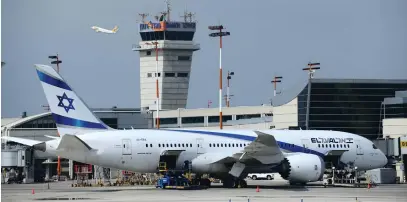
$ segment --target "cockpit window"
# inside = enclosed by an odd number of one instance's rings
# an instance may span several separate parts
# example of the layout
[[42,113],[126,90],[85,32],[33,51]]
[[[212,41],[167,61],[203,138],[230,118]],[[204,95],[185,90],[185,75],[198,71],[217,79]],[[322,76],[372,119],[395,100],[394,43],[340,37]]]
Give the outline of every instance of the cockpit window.
[[373,149],[378,149],[375,145],[374,143],[373,145]]

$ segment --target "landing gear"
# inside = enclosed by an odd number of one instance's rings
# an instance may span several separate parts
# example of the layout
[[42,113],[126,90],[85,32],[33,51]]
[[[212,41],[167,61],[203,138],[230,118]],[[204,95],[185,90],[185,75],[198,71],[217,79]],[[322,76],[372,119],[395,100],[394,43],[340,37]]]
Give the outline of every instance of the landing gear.
[[228,177],[222,180],[223,184],[223,187],[226,188],[247,188],[247,182],[243,179],[236,178],[232,176],[228,176]]
[[200,179],[200,185],[204,186],[208,188],[210,188],[211,184],[211,181],[209,179],[205,178],[204,179]]

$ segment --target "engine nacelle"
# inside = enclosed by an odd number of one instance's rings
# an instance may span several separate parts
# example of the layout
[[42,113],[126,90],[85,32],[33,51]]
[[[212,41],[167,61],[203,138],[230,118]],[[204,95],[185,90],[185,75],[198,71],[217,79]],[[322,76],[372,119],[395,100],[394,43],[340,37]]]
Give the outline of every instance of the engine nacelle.
[[[224,157],[224,154],[212,153],[206,153],[201,155],[200,155],[191,161],[192,172],[197,173],[208,173],[206,174],[214,173],[218,173],[227,172],[230,170],[222,163],[212,163],[210,162],[215,162],[219,159],[222,159],[222,156]],[[221,156],[219,156],[217,155],[221,155]]]
[[280,170],[279,173],[283,179],[287,180],[291,182],[300,183],[312,182],[322,180],[323,175],[325,170],[325,164],[323,159],[316,155],[312,154],[299,153],[290,155],[285,158],[280,166]]

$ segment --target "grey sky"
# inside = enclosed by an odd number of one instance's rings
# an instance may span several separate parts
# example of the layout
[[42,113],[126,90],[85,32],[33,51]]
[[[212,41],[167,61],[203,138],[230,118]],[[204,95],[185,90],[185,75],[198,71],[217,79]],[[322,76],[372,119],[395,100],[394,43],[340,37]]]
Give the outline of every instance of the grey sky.
[[[195,41],[201,45],[201,50],[194,52],[187,108],[205,108],[208,100],[212,100],[214,107],[218,106],[218,39],[209,38],[207,26],[221,22],[232,34],[224,40],[223,63],[224,72],[231,70],[235,71],[235,75],[231,81],[231,91],[234,96],[231,101],[231,105],[258,105],[269,102],[272,95],[272,86],[270,81],[275,74],[284,77],[281,87],[288,91],[297,89],[305,83],[306,73],[301,70],[310,61],[321,61],[321,70],[315,74],[317,78],[372,78],[407,79],[407,0],[345,0],[337,1],[315,0],[294,0],[288,1],[278,0],[212,0],[198,1],[172,0],[172,19],[179,19],[186,5],[191,12],[195,12],[198,23]],[[136,19],[140,19],[137,13],[148,12],[152,16],[165,9],[164,0],[136,0],[105,1],[89,0],[84,1],[74,0],[55,1],[49,0],[3,0],[1,13],[2,33],[2,58],[7,64],[2,70],[2,117],[10,117],[19,116],[23,110],[31,114],[42,112],[41,104],[48,104],[33,66],[37,63],[49,64],[48,55],[59,53],[63,62],[61,66],[61,74],[90,107],[139,107],[139,54],[131,50],[132,45],[140,41]],[[121,30],[115,35],[98,34],[89,28],[94,25],[110,29],[117,24]]]

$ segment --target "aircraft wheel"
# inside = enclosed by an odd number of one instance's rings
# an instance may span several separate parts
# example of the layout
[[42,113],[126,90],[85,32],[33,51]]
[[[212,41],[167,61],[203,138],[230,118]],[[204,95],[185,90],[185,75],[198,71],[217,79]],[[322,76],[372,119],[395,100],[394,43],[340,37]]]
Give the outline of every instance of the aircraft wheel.
[[236,183],[236,181],[232,178],[228,178],[221,181],[223,181],[223,187],[226,188],[234,188]]
[[247,188],[247,182],[243,179],[242,178],[239,182],[240,188]]

